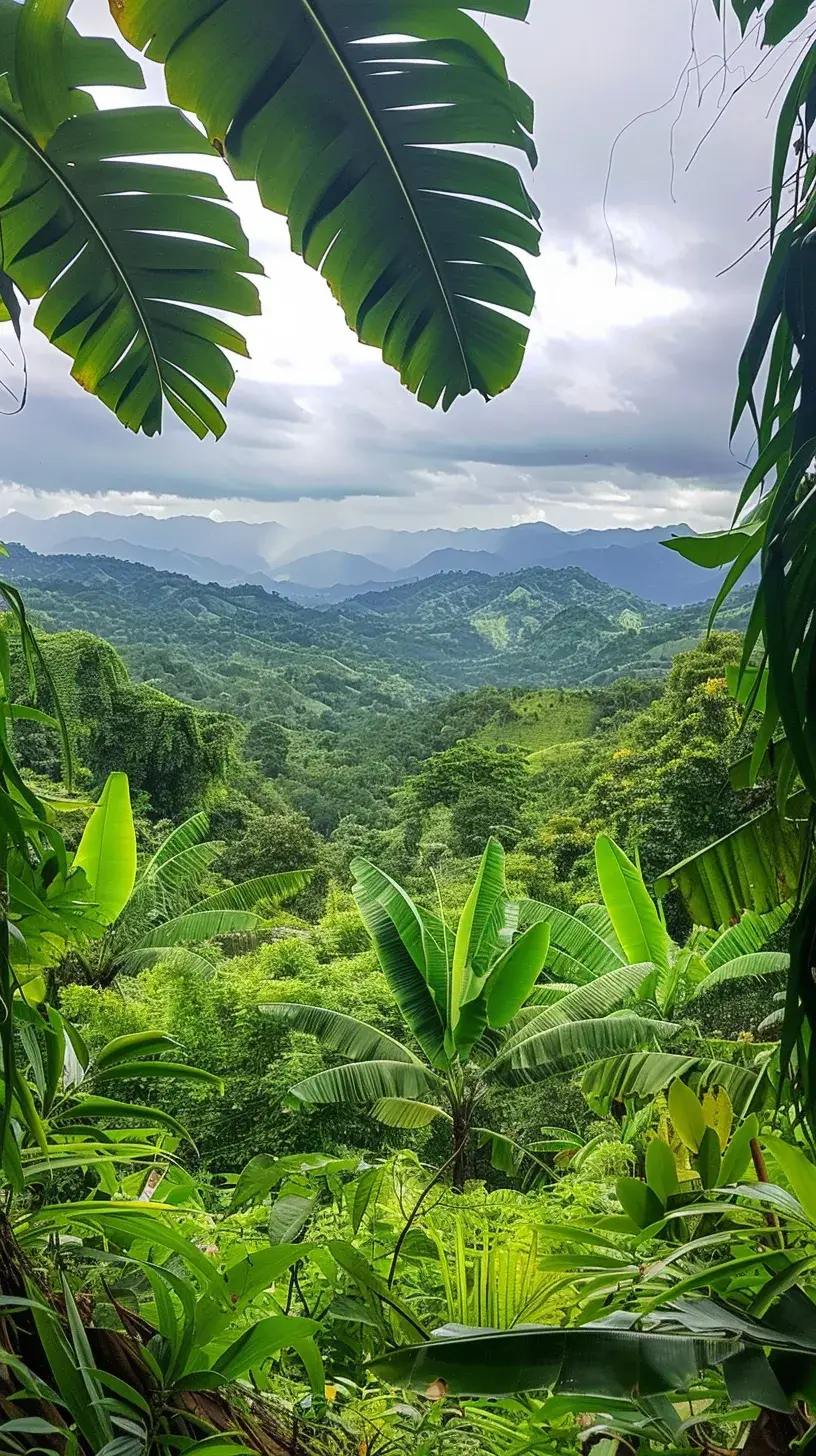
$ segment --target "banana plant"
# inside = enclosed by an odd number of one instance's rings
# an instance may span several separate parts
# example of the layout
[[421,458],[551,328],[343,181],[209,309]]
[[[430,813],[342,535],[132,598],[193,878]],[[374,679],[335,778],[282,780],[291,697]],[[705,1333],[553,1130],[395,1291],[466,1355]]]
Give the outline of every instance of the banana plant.
[[25,850],[16,845],[10,849],[7,867],[10,956],[17,983],[28,1001],[37,1002],[45,997],[44,971],[53,966],[69,949],[76,951],[101,937],[130,900],[136,876],[136,843],[127,776],[123,773],[111,773],[87,822],[75,854],[69,859],[60,836],[48,828],[29,843]]
[[207,838],[210,823],[205,812],[199,812],[171,831],[150,859],[135,874],[131,893],[108,924],[103,937],[70,954],[70,969],[75,973],[79,967],[84,978],[101,987],[111,983],[120,974],[132,974],[162,961],[183,969],[210,965],[194,947],[218,936],[256,931],[267,923],[266,914],[271,907],[298,893],[310,880],[313,870],[304,869],[256,877],[200,899],[200,881],[223,846]]
[[[3,238],[0,309],[20,334],[20,296],[40,300],[35,325],[71,359],[73,378],[107,405],[127,428],[151,435],[160,430],[165,403],[198,437],[224,432],[222,410],[235,378],[228,354],[247,355],[245,339],[220,316],[261,311],[253,276],[262,273],[210,164],[226,164],[234,177],[255,183],[262,205],[287,216],[292,248],[324,277],[360,340],[375,346],[422,403],[445,406],[474,389],[488,399],[512,383],[523,359],[534,292],[517,253],[539,251],[538,210],[515,166],[493,153],[504,148],[535,165],[532,101],[509,78],[498,46],[463,6],[429,7],[420,0],[389,0],[371,12],[352,3],[214,4],[192,15],[186,0],[121,0],[110,11],[126,39],[162,66],[171,105],[98,108],[90,87],[144,88],[142,67],[112,39],[81,37],[68,18],[72,0],[0,0],[0,222]],[[487,0],[486,12],[523,20],[527,0]],[[205,159],[201,169],[179,164],[179,156]]]
[[503,847],[491,838],[454,933],[441,913],[421,908],[391,877],[364,859],[353,862],[354,896],[401,1016],[418,1050],[347,1015],[315,1006],[282,1002],[264,1004],[262,1011],[294,1030],[314,1034],[326,1049],[350,1059],[292,1086],[288,1104],[295,1108],[322,1104],[365,1105],[376,1120],[390,1127],[423,1128],[442,1118],[450,1124],[454,1186],[462,1187],[469,1166],[473,1136],[490,1146],[495,1166],[512,1172],[525,1152],[510,1139],[478,1125],[478,1110],[491,1087],[531,1084],[620,1053],[656,1045],[673,1027],[627,1010],[653,966],[620,964],[583,986],[560,987],[552,1004],[537,1004],[535,989],[546,962],[551,930],[543,913],[522,928],[518,908],[507,899]]
[[[551,934],[546,966],[560,982],[588,983],[596,976],[636,961],[651,962],[654,968],[650,991],[662,1015],[692,1013],[704,998],[719,986],[782,976],[790,965],[788,955],[762,949],[787,920],[792,902],[778,905],[764,915],[749,910],[713,935],[705,923],[695,927],[685,946],[678,946],[669,936],[658,905],[650,895],[639,868],[610,837],[602,834],[596,840],[595,857],[597,877],[603,904],[583,905],[575,915],[530,901],[520,902],[520,923],[523,927],[541,919],[549,925]],[[537,994],[552,994],[545,989]]]

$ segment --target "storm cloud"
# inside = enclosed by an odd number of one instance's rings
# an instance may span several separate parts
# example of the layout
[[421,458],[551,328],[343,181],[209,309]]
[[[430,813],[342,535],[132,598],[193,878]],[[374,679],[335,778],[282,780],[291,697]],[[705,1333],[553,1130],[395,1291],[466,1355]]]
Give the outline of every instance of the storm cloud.
[[[759,249],[729,268],[763,230],[762,217],[753,216],[766,193],[777,93],[795,51],[762,61],[755,39],[728,35],[723,68],[723,37],[709,0],[575,0],[568,6],[533,0],[529,24],[492,23],[514,76],[535,96],[540,160],[532,186],[542,211],[542,257],[533,264],[538,300],[526,364],[515,388],[488,406],[478,399],[461,400],[448,415],[431,414],[401,389],[396,375],[353,338],[322,280],[290,254],[284,221],[263,212],[248,185],[230,187],[257,255],[264,264],[263,316],[247,329],[253,359],[239,368],[224,439],[199,443],[170,418],[160,441],[135,438],[71,382],[66,360],[26,328],[30,399],[23,413],[1,420],[2,442],[0,504],[24,506],[31,491],[39,514],[76,502],[126,510],[153,500],[157,509],[218,510],[253,520],[267,513],[292,524],[484,525],[544,517],[561,526],[669,523],[683,518],[702,529],[727,520],[742,478],[750,436],[728,439],[737,358],[753,309],[764,259]],[[105,21],[102,0],[83,0],[75,14],[85,30]]]

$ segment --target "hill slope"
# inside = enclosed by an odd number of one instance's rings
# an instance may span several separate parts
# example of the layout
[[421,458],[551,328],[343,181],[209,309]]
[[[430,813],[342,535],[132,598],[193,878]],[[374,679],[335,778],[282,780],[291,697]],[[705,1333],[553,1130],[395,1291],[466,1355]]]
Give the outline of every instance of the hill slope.
[[[675,651],[699,639],[708,618],[705,604],[675,610],[659,607],[595,579],[579,568],[534,568],[497,578],[479,573],[443,575],[370,594],[323,611],[300,606],[258,586],[226,587],[104,557],[39,556],[16,546],[5,570],[23,590],[36,620],[50,630],[78,627],[113,641],[136,676],[201,705],[234,712],[241,716],[275,715],[293,723],[317,721],[327,708],[344,713],[358,708],[402,705],[473,685],[561,686],[604,683],[619,675],[656,675]],[[723,626],[744,626],[750,592],[735,595],[721,620]]]

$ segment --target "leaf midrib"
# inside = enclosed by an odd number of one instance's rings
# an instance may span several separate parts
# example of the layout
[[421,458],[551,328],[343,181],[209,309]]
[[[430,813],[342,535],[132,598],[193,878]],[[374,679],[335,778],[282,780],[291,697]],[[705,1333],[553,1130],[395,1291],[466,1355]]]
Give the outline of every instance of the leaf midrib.
[[318,14],[311,0],[298,0],[312,21],[319,36],[342,73],[356,98],[367,123],[394,177],[408,209],[426,254],[443,301],[462,361],[469,388],[476,387],[472,377],[460,328],[457,322],[449,289],[443,279],[440,267],[394,155],[381,130],[374,114],[352,72],[343,57],[342,52]]
[[35,159],[66,194],[81,216],[105,253],[131,304],[146,341],[160,393],[164,395],[164,385],[159,358],[152,337],[145,312],[112,245],[74,188],[70,186],[62,171],[49,158],[46,151],[16,123],[0,105],[0,127],[5,127],[26,150]]

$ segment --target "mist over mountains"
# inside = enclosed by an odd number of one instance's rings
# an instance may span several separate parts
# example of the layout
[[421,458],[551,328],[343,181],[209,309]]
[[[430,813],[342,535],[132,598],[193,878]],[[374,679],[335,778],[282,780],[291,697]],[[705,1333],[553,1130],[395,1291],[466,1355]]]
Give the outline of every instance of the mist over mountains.
[[587,572],[600,581],[651,602],[673,606],[701,601],[715,593],[722,574],[698,569],[659,544],[671,536],[695,534],[686,523],[638,530],[626,527],[568,532],[541,521],[502,528],[429,529],[413,532],[365,526],[301,536],[276,523],[251,524],[186,515],[157,519],[152,516],[70,512],[40,521],[11,511],[0,525],[2,538],[42,554],[64,553],[115,558],[223,586],[256,585],[306,604],[326,607],[362,594],[455,571],[497,577],[536,567],[574,567]]

